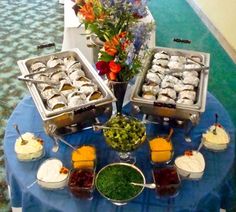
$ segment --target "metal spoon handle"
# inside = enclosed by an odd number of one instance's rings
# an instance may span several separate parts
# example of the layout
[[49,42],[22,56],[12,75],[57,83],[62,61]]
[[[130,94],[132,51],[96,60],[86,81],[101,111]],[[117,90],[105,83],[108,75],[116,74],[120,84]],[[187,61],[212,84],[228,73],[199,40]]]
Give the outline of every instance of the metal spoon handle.
[[171,128],[169,134],[167,138],[167,141],[170,141],[170,139],[174,131],[173,128]]
[[203,145],[203,141],[202,140],[197,150],[197,154],[199,152]]
[[28,141],[24,140],[20,132],[17,124],[14,124],[13,126],[16,130],[21,139],[21,143],[24,144],[28,143],[26,142]]
[[109,127],[102,125],[93,125],[93,130],[98,131],[96,130],[107,129],[117,129],[120,130],[124,128],[114,127]]
[[145,184],[132,182],[130,184],[143,187],[147,188],[154,189],[156,188],[156,184],[155,183]]
[[168,74],[177,73],[187,71],[194,71],[199,72],[209,69],[209,67],[207,66],[206,66],[199,68],[195,68],[183,69],[179,69],[175,68],[171,69],[168,71],[165,72]]
[[38,84],[42,83],[40,84],[44,83],[42,84],[47,84],[52,86],[56,86],[59,84],[51,81],[46,80],[42,81],[43,80],[37,80],[29,78],[25,78],[20,76],[17,78],[22,81],[30,82]]
[[77,151],[77,149],[69,143],[59,136],[58,135],[54,135],[56,138],[65,144],[70,147],[74,150]]

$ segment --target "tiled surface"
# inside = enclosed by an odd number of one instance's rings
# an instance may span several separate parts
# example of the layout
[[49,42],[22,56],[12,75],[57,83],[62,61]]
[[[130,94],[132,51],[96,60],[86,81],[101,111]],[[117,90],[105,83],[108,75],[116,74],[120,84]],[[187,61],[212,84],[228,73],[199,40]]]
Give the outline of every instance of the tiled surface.
[[[26,59],[30,57],[48,53],[52,53],[56,51],[60,51],[62,43],[64,26],[63,19],[63,5],[58,4],[58,0],[53,0],[49,1],[43,0],[1,0],[0,13],[0,86],[1,84],[0,93],[0,143],[3,140],[5,124],[9,116],[16,105],[25,94],[27,91],[25,83],[18,81],[17,77],[20,73],[19,69],[16,62],[21,59]],[[0,211],[7,211],[9,207],[6,207],[7,197],[6,186],[4,182],[3,155],[2,147],[0,147]],[[48,43],[55,42],[56,44],[56,49],[53,48],[37,51],[37,45]]]

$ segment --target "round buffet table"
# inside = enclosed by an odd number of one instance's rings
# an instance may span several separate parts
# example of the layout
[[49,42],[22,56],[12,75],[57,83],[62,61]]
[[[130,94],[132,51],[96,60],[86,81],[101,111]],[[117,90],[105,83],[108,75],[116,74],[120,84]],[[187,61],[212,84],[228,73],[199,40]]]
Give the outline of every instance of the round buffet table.
[[[175,157],[183,154],[185,150],[192,149],[197,149],[201,139],[202,134],[208,127],[214,123],[214,114],[219,113],[219,121],[229,133],[231,137],[231,141],[227,150],[222,152],[212,152],[203,148],[201,150],[206,162],[206,168],[202,179],[198,181],[182,180],[181,188],[178,195],[174,198],[170,198],[160,199],[156,197],[155,190],[151,190],[145,189],[140,196],[124,206],[116,206],[104,199],[95,189],[92,200],[81,200],[74,197],[67,188],[59,190],[44,190],[35,183],[37,170],[40,164],[48,158],[53,157],[60,158],[66,167],[71,168],[71,149],[61,143],[59,151],[55,153],[51,151],[53,144],[53,140],[44,133],[43,127],[43,123],[31,97],[28,96],[23,99],[15,109],[8,122],[5,133],[4,144],[5,160],[7,175],[7,181],[11,189],[11,203],[12,207],[22,207],[23,211],[31,212],[40,211],[62,211],[66,212],[93,211],[133,211],[137,212],[142,211],[219,211],[220,208],[225,208],[230,207],[233,192],[231,186],[231,169],[233,165],[235,152],[235,146],[234,127],[227,112],[214,96],[208,93],[206,111],[202,114],[200,122],[191,132],[192,142],[188,143],[184,140],[184,133],[182,128],[175,128],[172,140],[174,145]],[[18,124],[20,129],[21,133],[31,132],[40,137],[44,140],[46,148],[46,154],[42,159],[32,162],[21,162],[17,160],[14,150],[14,145],[15,141],[18,136],[12,124]],[[92,129],[65,136],[63,137],[74,146],[84,144],[92,144],[96,146],[98,156],[97,171],[107,164],[114,161],[116,157],[116,153],[107,146],[101,132],[93,132]],[[152,178],[151,171],[152,167],[149,160],[149,151],[147,142],[135,151],[137,161],[136,164],[144,173],[148,182],[152,182]],[[147,135],[152,136],[162,134],[166,129],[153,124],[147,124]],[[127,114],[130,110],[130,104],[123,109]]]

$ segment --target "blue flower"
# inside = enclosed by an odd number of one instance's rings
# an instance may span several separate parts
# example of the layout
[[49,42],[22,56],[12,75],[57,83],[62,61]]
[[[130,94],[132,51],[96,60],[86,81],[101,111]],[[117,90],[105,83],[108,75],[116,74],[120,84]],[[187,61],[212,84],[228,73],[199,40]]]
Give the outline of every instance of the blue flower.
[[134,50],[136,54],[137,54],[149,39],[150,37],[151,26],[149,24],[145,23],[140,23],[137,28],[136,26],[135,28],[134,28],[132,33],[134,37],[133,45],[134,45],[135,50]]

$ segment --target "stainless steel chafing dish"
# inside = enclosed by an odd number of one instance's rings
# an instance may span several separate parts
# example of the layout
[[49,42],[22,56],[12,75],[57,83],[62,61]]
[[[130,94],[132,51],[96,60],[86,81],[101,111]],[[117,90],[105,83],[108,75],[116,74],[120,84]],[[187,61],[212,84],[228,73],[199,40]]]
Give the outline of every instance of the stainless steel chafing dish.
[[[189,120],[195,125],[198,121],[201,113],[205,111],[207,92],[208,80],[210,59],[210,55],[207,53],[177,49],[159,47],[155,47],[157,48],[152,49],[150,54],[145,62],[143,72],[137,78],[131,96],[131,101],[135,109],[140,111],[145,114],[154,116],[159,117],[164,117],[171,118],[184,121]],[[174,104],[171,104],[163,102],[161,103],[155,100],[147,99],[143,98],[142,93],[142,87],[145,82],[145,78],[149,69],[152,65],[153,60],[154,56],[157,52],[162,52],[160,51],[165,51],[168,55],[173,56],[182,56],[188,58],[192,57],[200,58],[199,64],[201,64],[202,70],[198,72],[199,81],[198,86],[194,89],[196,93],[196,99],[192,105],[188,105],[175,102]],[[176,70],[181,71],[182,70]]]
[[[18,61],[18,65],[22,74],[21,79],[25,80],[28,88],[31,94],[37,108],[45,125],[46,133],[48,127],[53,125],[58,129],[65,127],[72,126],[76,124],[81,125],[91,119],[94,119],[98,116],[107,112],[110,116],[112,109],[112,102],[116,100],[114,96],[107,86],[97,73],[93,66],[88,61],[78,49],[73,49],[66,51],[52,54]],[[71,105],[67,103],[60,95],[66,95],[72,97],[76,97],[80,102],[83,98],[78,97],[78,89],[72,90],[71,91],[76,93],[70,93],[69,90],[65,90],[61,93],[62,86],[67,86],[66,89],[71,89],[68,85],[63,82],[60,77],[64,77],[65,74],[59,74],[58,68],[53,69],[47,66],[47,62],[53,57],[61,59],[72,57],[81,64],[81,68],[84,73],[87,80],[91,80],[89,83],[85,82],[81,84],[89,86],[93,85],[97,89],[93,96],[85,97],[89,100],[84,103]],[[40,70],[37,68],[44,68],[42,76],[36,79],[34,72],[35,72],[34,68]],[[60,83],[57,88],[57,91],[52,90],[47,92],[46,88],[58,83]],[[74,77],[74,75],[69,72],[67,73],[68,77]],[[48,100],[45,100],[45,95],[48,95]],[[56,96],[53,101],[51,96]],[[94,96],[100,97],[94,100]],[[46,68],[41,63],[46,64]],[[51,63],[53,67],[55,64]],[[42,83],[44,80],[46,84]],[[53,76],[51,78],[47,76]],[[54,107],[57,109],[52,109]],[[68,81],[72,80],[72,78]]]

